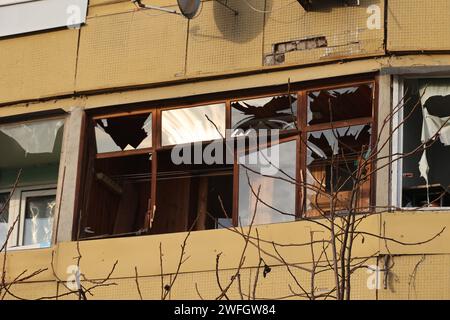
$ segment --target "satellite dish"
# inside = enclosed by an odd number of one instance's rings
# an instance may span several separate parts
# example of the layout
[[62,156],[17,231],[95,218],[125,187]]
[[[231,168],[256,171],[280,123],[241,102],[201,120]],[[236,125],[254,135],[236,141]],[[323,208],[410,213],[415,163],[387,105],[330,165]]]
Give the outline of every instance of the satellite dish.
[[178,4],[180,10],[182,15],[189,19],[190,19],[194,18],[198,11],[200,6],[200,0],[177,0]]

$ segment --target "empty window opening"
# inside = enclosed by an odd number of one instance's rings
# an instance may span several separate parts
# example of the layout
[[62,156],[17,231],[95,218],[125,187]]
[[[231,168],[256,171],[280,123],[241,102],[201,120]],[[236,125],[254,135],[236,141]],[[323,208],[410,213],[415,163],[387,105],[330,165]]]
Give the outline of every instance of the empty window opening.
[[86,147],[88,160],[86,173],[84,180],[83,204],[80,211],[79,224],[77,224],[77,238],[92,238],[141,233],[147,229],[152,210],[152,184],[153,140],[153,121],[154,113],[143,111],[133,113],[93,117],[89,127],[89,134],[90,140]]
[[[356,193],[358,210],[365,213],[370,209],[371,195],[370,163],[365,162],[371,150],[371,138],[374,125],[373,99],[374,81],[367,81],[333,87],[304,89],[263,96],[232,97],[222,102],[199,105],[164,108],[154,110],[93,117],[91,124],[90,142],[87,146],[89,158],[87,166],[79,233],[81,238],[141,234],[156,234],[216,229],[251,225],[256,203],[258,208],[253,225],[295,221],[303,216],[316,217],[333,209],[347,211],[352,192]],[[337,202],[331,206],[327,195],[337,195]],[[355,189],[353,175],[360,175]],[[304,190],[302,181],[314,187]],[[260,196],[255,197],[260,186]]]
[[151,155],[147,154],[141,154],[139,155],[130,155],[121,157],[103,158],[93,160],[94,164],[89,173],[87,178],[86,199],[85,201],[86,205],[82,219],[80,234],[80,238],[123,234],[137,232],[145,228],[144,224],[146,216],[150,212],[151,192]]
[[281,96],[267,97],[231,102],[232,109],[231,113],[232,119],[232,129],[234,129],[233,136],[237,136],[239,131],[244,133],[251,129],[259,130],[260,129],[271,129],[284,130],[295,129],[297,124],[297,95],[279,95]]
[[224,228],[232,225],[233,169],[233,165],[219,164],[212,165],[200,164],[185,164],[175,165],[171,160],[171,150],[158,153],[158,168],[157,185],[156,212],[150,233],[160,233],[177,232],[189,230],[202,230]]

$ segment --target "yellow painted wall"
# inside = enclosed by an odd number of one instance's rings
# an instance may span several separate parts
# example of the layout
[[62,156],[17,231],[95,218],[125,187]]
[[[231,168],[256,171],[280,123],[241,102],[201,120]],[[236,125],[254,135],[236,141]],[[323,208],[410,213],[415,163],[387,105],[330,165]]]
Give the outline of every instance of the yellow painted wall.
[[62,30],[46,33],[42,33],[0,40],[0,104],[5,102],[44,98],[52,96],[72,94],[74,89],[75,75],[77,52],[78,30]]
[[160,101],[168,99],[191,97],[198,95],[203,95],[213,92],[224,92],[242,89],[258,88],[266,86],[287,85],[288,79],[293,83],[336,77],[388,71],[392,68],[405,68],[417,66],[428,68],[435,70],[440,66],[450,66],[450,54],[412,54],[398,56],[363,59],[323,65],[313,65],[301,68],[282,70],[274,70],[269,73],[260,73],[245,75],[236,75],[232,77],[211,79],[207,78],[201,79],[191,82],[177,82],[158,87],[123,89],[116,92],[108,92],[72,97],[58,98],[47,100],[17,103],[0,107],[0,117],[6,117],[50,110],[61,109],[69,112],[73,106],[88,109],[99,108],[122,104],[152,101]]
[[450,274],[449,270],[450,260],[450,255],[415,255],[393,256],[391,263],[392,268],[388,274],[386,285],[382,284],[382,288],[379,291],[379,299],[400,300],[413,300],[417,299],[434,300],[446,300],[450,299]]
[[146,11],[132,12],[107,15],[88,19],[86,26],[81,29],[79,54],[76,85],[76,91],[85,91],[115,87],[167,81],[175,79],[184,75],[187,26],[187,20],[178,16],[157,14]]
[[[380,235],[381,226],[386,225],[386,236],[407,243],[424,241],[446,228],[436,240],[422,245],[406,246],[388,245],[389,252],[384,249],[385,243],[374,237],[357,238],[354,249],[354,259],[370,258],[364,265],[376,266],[378,256],[380,268],[384,268],[383,257],[390,252],[392,265],[386,278],[381,271],[379,291],[368,287],[370,273],[366,268],[358,269],[353,278],[352,295],[353,299],[376,299],[377,295],[379,299],[414,298],[450,298],[450,287],[448,267],[450,256],[450,216],[448,212],[406,212],[370,216],[357,230]],[[140,288],[145,299],[159,299],[161,295],[161,271],[159,245],[162,243],[164,284],[168,284],[176,272],[181,250],[180,245],[186,237],[186,233],[84,241],[79,243],[82,257],[80,267],[83,274],[90,280],[105,279],[116,260],[118,262],[107,287],[94,288],[92,299],[139,299],[135,278],[135,266],[138,271]],[[216,280],[216,255],[222,252],[219,268],[221,282],[226,283],[235,272],[238,265],[244,242],[241,236],[229,230],[194,231],[187,240],[186,255],[190,257],[182,266],[169,298],[174,299],[199,299],[198,292],[204,298],[215,298],[220,292]],[[310,278],[308,271],[311,267],[310,247],[291,246],[309,241],[310,231],[315,231],[315,241],[329,236],[317,223],[300,221],[291,223],[257,226],[261,244],[262,258],[272,269],[265,279],[260,273],[256,295],[260,298],[293,298],[289,286],[296,288],[294,280],[276,257],[271,241],[289,246],[279,247],[279,251],[287,262],[300,266],[292,270],[300,282],[308,289]],[[43,273],[11,288],[11,292],[17,297],[30,299],[42,297],[54,297],[67,291],[63,284],[55,279],[66,281],[68,266],[76,264],[77,248],[74,242],[58,244],[50,249],[14,251],[7,254],[7,282],[15,278],[26,269],[30,272],[48,268]],[[250,244],[242,271],[241,286],[243,294],[252,295],[259,258],[256,246]],[[319,291],[331,290],[333,284],[332,275],[330,271],[319,274],[316,278],[316,286]],[[230,297],[241,298],[236,282],[230,290]],[[66,299],[77,299],[74,295],[60,297]],[[84,281],[85,287],[90,288],[94,284]],[[412,285],[411,278],[415,272],[416,278]],[[425,259],[416,267],[423,255]],[[0,255],[0,264],[4,257]],[[52,251],[54,255],[52,268]],[[257,236],[254,229],[252,235]]]
[[435,0],[431,1],[423,0],[389,0],[388,19],[387,49],[391,51],[419,51],[450,50],[450,2],[446,0]]

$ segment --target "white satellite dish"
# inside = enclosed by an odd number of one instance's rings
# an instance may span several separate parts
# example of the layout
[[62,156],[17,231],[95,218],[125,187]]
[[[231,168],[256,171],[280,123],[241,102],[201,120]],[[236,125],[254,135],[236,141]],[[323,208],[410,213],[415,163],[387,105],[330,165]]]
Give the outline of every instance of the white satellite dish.
[[180,10],[182,15],[186,17],[187,19],[191,19],[195,17],[199,9],[200,5],[200,0],[177,0],[178,4]]

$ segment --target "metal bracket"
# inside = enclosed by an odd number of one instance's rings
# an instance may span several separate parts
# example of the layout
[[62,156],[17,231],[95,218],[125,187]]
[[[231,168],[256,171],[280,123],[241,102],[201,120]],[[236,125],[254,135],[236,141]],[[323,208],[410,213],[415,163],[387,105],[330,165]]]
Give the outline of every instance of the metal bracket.
[[165,12],[178,15],[182,15],[180,13],[175,10],[171,9],[168,9],[160,7],[149,5],[144,4],[140,1],[142,0],[132,0],[130,1],[138,7],[138,8],[143,9],[156,10]]

